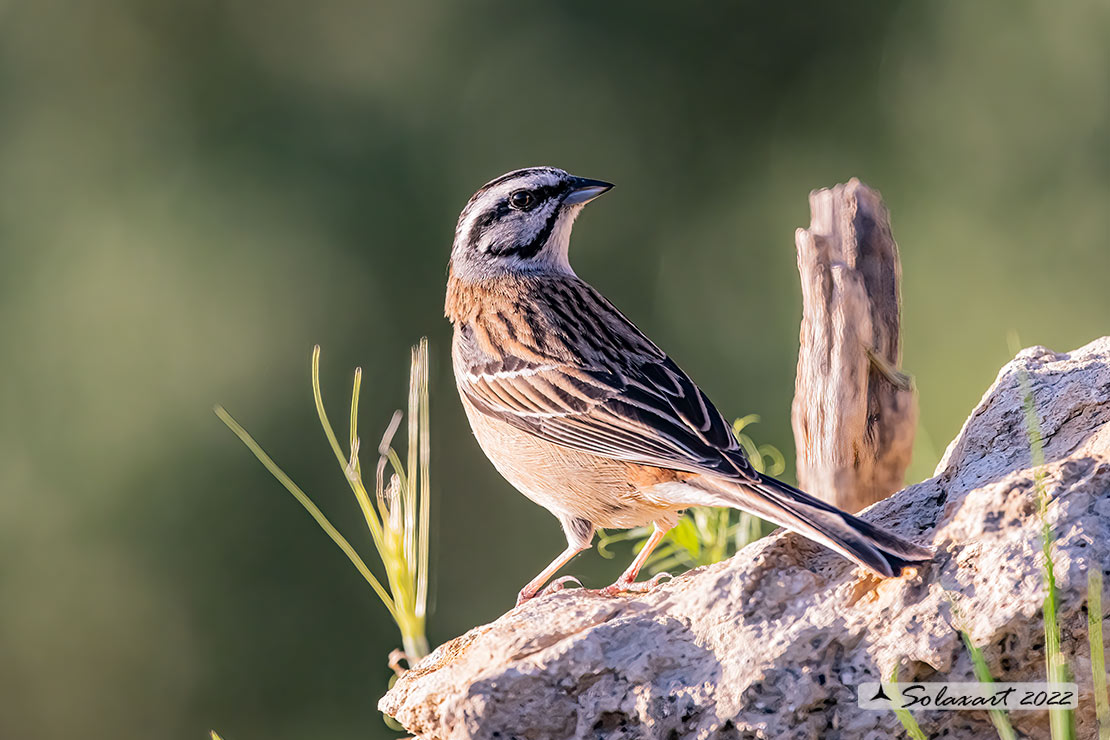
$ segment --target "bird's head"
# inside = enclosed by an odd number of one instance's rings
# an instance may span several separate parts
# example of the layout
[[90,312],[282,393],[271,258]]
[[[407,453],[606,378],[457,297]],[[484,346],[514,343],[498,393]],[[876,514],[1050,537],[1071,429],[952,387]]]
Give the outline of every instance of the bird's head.
[[526,273],[546,271],[571,272],[567,257],[571,227],[582,206],[612,188],[611,183],[577,177],[557,168],[535,167],[510,172],[487,183],[472,196],[459,218],[451,257],[452,275],[463,280],[476,280],[511,273]]

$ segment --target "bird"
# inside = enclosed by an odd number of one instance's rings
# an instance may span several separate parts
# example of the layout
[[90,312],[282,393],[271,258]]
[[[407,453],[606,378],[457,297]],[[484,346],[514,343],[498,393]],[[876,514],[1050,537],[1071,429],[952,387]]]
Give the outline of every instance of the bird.
[[596,528],[623,529],[652,525],[651,536],[616,583],[600,591],[610,595],[651,590],[660,580],[636,581],[648,557],[688,507],[727,507],[744,510],[814,540],[885,578],[932,559],[932,549],[913,543],[753,468],[729,424],[691,377],[595,288],[577,276],[568,259],[572,227],[583,207],[613,187],[609,182],[574,176],[556,167],[532,167],[509,172],[485,184],[469,200],[458,219],[449,264],[444,314],[453,325],[452,366],[462,405],[480,448],[507,482],[559,519],[568,546],[518,593],[518,605],[540,594],[555,592],[576,579],[566,576],[543,586],[577,554],[591,547]]

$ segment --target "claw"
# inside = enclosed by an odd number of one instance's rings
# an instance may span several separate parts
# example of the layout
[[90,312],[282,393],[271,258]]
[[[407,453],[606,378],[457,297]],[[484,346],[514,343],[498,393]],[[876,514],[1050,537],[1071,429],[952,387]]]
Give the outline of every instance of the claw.
[[565,589],[567,583],[574,583],[579,589],[584,586],[576,577],[567,575],[553,581],[542,590],[539,594],[541,596],[559,592]]
[[660,572],[647,582],[647,586],[649,589],[654,588],[662,583],[664,579],[667,580],[674,580],[674,576],[666,572]]
[[640,582],[627,582],[620,580],[606,588],[602,589],[602,593],[608,596],[615,596],[623,592],[646,593],[652,590],[660,584],[663,579],[673,579],[673,576],[664,572],[656,575],[648,581]]
[[572,576],[564,576],[553,581],[540,591],[530,594],[522,591],[518,594],[517,605],[518,606],[534,598],[551,594],[556,593],[565,589],[567,583],[575,583],[579,589],[583,587],[582,583],[576,578]]

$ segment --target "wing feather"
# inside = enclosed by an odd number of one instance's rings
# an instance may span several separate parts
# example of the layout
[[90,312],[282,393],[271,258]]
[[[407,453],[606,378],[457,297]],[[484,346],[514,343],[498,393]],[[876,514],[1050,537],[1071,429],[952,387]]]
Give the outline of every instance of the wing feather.
[[751,468],[725,420],[687,376],[673,366],[665,368],[668,385],[651,383],[650,374],[658,374],[655,369],[635,374],[632,380],[610,372],[587,372],[572,366],[529,366],[526,371],[468,374],[460,378],[460,389],[479,411],[554,443],[609,458],[679,470],[749,478]]
[[[677,470],[751,480],[758,478],[724,418],[689,376],[603,297],[586,284],[576,279],[562,284],[546,284],[530,296],[534,301],[549,300],[545,311],[519,312],[500,306],[486,325],[470,327],[463,324],[456,333],[456,357],[462,364],[456,376],[460,390],[477,410],[552,443],[613,459]],[[503,333],[496,358],[483,350],[476,337],[493,335],[499,331]],[[512,321],[532,322],[545,315],[548,323],[512,328]],[[543,342],[524,343],[523,337],[544,337]],[[484,313],[472,319],[481,325]]]

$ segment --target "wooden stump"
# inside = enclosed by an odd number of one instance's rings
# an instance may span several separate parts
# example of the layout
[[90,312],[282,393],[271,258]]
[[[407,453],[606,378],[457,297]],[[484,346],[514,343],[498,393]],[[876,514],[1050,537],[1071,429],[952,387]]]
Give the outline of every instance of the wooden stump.
[[809,229],[797,229],[796,242],[803,298],[799,357],[792,417],[797,453],[797,476],[802,489],[851,512],[857,511],[901,489],[910,460],[917,418],[917,403],[911,379],[900,371],[900,262],[887,211],[878,193],[854,178],[846,184],[810,193],[811,221]]

